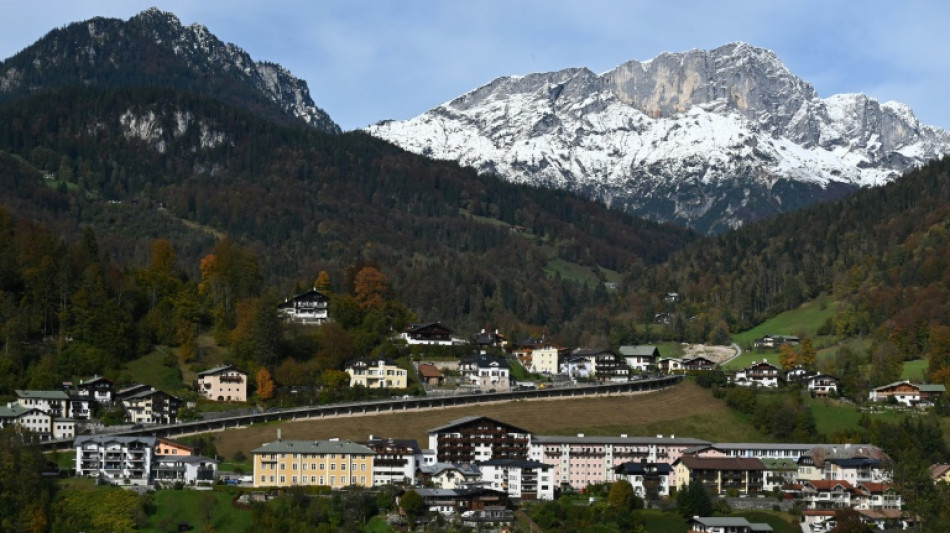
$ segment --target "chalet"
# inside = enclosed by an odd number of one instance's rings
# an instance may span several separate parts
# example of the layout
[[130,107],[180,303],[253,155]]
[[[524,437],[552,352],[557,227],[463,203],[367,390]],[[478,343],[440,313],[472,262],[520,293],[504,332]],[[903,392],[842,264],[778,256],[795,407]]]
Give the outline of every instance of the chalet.
[[499,458],[527,459],[531,437],[531,433],[521,428],[484,416],[469,416],[454,420],[445,425],[428,430],[429,448],[435,450],[438,462],[469,463]]
[[689,484],[692,480],[697,479],[715,494],[723,494],[730,490],[734,490],[744,495],[762,492],[763,488],[765,466],[761,460],[752,458],[703,458],[690,455],[684,455],[673,463],[676,482],[679,487]]
[[511,391],[510,378],[510,367],[505,359],[497,359],[484,354],[479,354],[471,356],[460,361],[458,369],[463,378],[464,382],[483,392],[507,392]]
[[370,435],[369,440],[360,443],[374,452],[373,469],[373,482],[375,486],[395,484],[403,484],[414,485],[416,481],[416,473],[421,455],[421,451],[416,440],[408,439],[376,438]]
[[420,379],[424,385],[433,386],[442,386],[444,383],[444,377],[439,368],[431,364],[419,364],[417,369]]
[[750,523],[745,518],[739,517],[704,517],[694,516],[691,521],[689,533],[770,533],[774,530],[768,523]]
[[684,359],[682,363],[683,369],[688,372],[703,371],[707,371],[715,369],[718,365],[710,359],[700,356],[689,358],[690,359]]
[[941,384],[915,384],[909,381],[904,380],[888,384],[871,390],[869,394],[869,400],[873,402],[880,401],[896,401],[896,403],[910,407],[931,405],[934,399],[945,393],[945,386]]
[[183,401],[162,391],[149,387],[132,394],[124,395],[120,401],[129,421],[134,424],[140,423],[157,424],[173,424],[177,422],[178,411],[183,405]]
[[805,368],[805,366],[797,365],[796,366],[784,372],[784,380],[789,383],[802,382],[810,377],[818,374],[817,372]]
[[81,381],[78,386],[77,389],[80,394],[88,396],[94,401],[101,405],[111,405],[114,397],[114,386],[113,382],[104,377],[96,376],[88,380]]
[[656,369],[656,363],[660,356],[659,352],[656,346],[652,345],[637,345],[635,346],[621,346],[619,349],[620,354],[625,360],[626,364],[631,370],[641,372],[649,372]]
[[807,389],[816,396],[834,396],[839,394],[839,381],[836,377],[824,374],[815,374],[805,379]]
[[650,500],[657,500],[663,497],[669,496],[672,483],[673,471],[672,467],[669,463],[644,462],[633,462],[624,462],[614,468],[615,479],[628,481],[633,488],[636,496]]
[[213,484],[217,476],[217,468],[220,461],[199,455],[161,455],[155,454],[152,459],[152,469],[153,473],[152,480],[157,483],[164,483],[168,484],[183,483],[188,485],[207,484]]
[[745,386],[756,386],[768,388],[773,388],[778,387],[781,370],[780,368],[767,362],[765,359],[760,362],[756,362],[736,372],[733,381],[736,385]]
[[935,464],[930,467],[930,475],[936,484],[940,482],[946,483],[950,483],[950,464]]
[[[428,488],[416,489],[417,493],[422,497],[428,512],[447,516],[460,515],[464,513],[487,513],[506,510],[509,504],[507,493],[482,487],[473,487],[471,488],[445,489],[432,489]],[[508,511],[507,516],[512,515]]]
[[683,360],[678,358],[659,358],[656,363],[657,369],[661,372],[665,374],[681,373],[685,370]]
[[499,348],[504,349],[508,343],[506,337],[497,330],[491,331],[486,331],[486,329],[482,329],[481,331],[473,336],[473,343],[477,349]]
[[761,338],[755,339],[753,344],[755,349],[772,349],[780,347],[782,345],[786,344],[794,346],[800,344],[800,338],[798,337],[786,335],[776,335],[767,335]]
[[596,381],[609,382],[628,381],[630,376],[630,370],[623,358],[617,354],[609,350],[585,349],[576,349],[572,356],[585,358],[592,363],[591,375]]
[[522,500],[554,500],[554,486],[552,478],[552,466],[540,462],[521,459],[492,459],[478,464],[482,474],[482,479],[492,489],[506,492],[510,498]]
[[382,358],[384,359],[372,360],[360,359],[348,362],[343,368],[350,377],[350,387],[361,386],[372,389],[392,388],[403,389],[408,388],[408,372],[397,365],[394,360]]
[[403,339],[410,345],[438,345],[449,346],[453,344],[452,331],[437,321],[418,324],[410,324],[400,336]]
[[35,407],[24,407],[16,404],[6,407],[0,407],[0,428],[12,426],[21,431],[26,431],[33,434],[40,440],[55,439],[70,439],[76,436],[76,420],[70,419],[55,417]]
[[417,469],[416,475],[419,483],[443,489],[456,489],[481,485],[482,474],[481,470],[476,464],[437,462],[432,464],[420,465]]
[[313,289],[307,292],[296,295],[289,299],[278,305],[278,310],[287,321],[309,325],[317,325],[325,323],[329,320],[328,309],[329,301],[329,297],[315,289]]
[[593,375],[594,364],[588,357],[581,355],[568,355],[560,359],[559,366],[559,373],[567,376],[572,379],[588,379]]
[[225,365],[197,373],[197,384],[198,392],[207,399],[214,401],[222,401],[247,402],[248,377],[247,373],[231,365]]

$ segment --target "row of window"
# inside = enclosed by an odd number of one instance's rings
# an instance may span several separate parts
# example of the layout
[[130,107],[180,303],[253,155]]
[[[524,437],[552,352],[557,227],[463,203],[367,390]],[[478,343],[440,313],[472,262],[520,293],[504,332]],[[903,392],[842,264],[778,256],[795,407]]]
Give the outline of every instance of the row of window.
[[[327,485],[325,476],[297,476],[295,475],[291,477],[291,483],[296,484],[310,484]],[[262,484],[271,483],[275,483],[275,475],[260,475],[260,481]],[[337,476],[329,476],[329,486],[333,486],[337,485]],[[349,476],[349,484],[357,484],[357,476]],[[282,484],[286,483],[286,476],[280,474],[278,482]],[[340,484],[347,484],[347,476],[339,476]],[[366,485],[366,476],[359,476],[359,484]]]

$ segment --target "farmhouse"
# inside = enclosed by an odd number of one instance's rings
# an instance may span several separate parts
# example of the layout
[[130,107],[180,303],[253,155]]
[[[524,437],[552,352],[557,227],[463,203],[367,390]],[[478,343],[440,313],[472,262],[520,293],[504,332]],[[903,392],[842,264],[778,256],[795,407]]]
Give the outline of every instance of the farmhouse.
[[437,321],[433,322],[414,324],[410,324],[400,336],[403,339],[410,345],[441,345],[448,346],[454,344],[451,337],[452,331]]
[[683,360],[683,369],[689,372],[702,371],[707,371],[715,369],[717,365],[715,362],[705,357],[699,356]]
[[647,372],[655,370],[657,361],[660,356],[658,348],[653,345],[638,345],[634,346],[620,346],[619,350],[620,354],[624,359],[628,367],[632,370],[640,372]]
[[905,380],[888,384],[874,389],[869,392],[869,400],[873,402],[880,401],[887,401],[893,399],[896,403],[910,407],[928,405],[937,397],[941,396],[945,391],[945,386],[941,384],[915,384],[909,381]]
[[779,377],[781,370],[776,366],[769,363],[764,359],[760,362],[756,362],[736,372],[733,380],[736,385],[745,386],[756,386],[768,388],[773,388],[778,387]]

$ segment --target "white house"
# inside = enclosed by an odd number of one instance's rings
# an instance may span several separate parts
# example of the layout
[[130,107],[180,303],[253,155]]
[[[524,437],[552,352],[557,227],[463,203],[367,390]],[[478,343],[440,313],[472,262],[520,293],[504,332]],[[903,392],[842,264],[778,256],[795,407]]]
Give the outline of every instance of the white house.
[[213,484],[217,476],[218,460],[198,455],[153,455],[152,468],[154,473],[152,477],[155,482],[168,483],[180,482],[188,485],[205,484]]
[[781,368],[764,361],[754,363],[736,372],[734,379],[734,384],[742,386],[749,386],[756,385],[760,387],[771,388],[778,387],[779,379],[781,372]]
[[620,354],[624,359],[627,365],[631,370],[639,372],[649,372],[656,369],[657,362],[660,357],[657,347],[653,345],[638,345],[634,346],[621,346],[619,349]]
[[459,364],[458,369],[463,378],[464,382],[484,392],[510,392],[510,368],[507,361],[490,357],[484,354],[478,354],[462,360]]
[[156,441],[155,437],[130,437],[102,435],[98,436],[79,436],[74,440],[76,476],[96,477],[114,484],[130,484],[143,485],[148,484],[152,470],[153,452]]
[[474,464],[459,464],[439,462],[432,464],[420,465],[417,469],[417,477],[419,481],[443,489],[457,489],[479,484],[482,478],[481,468]]
[[510,497],[525,500],[554,500],[553,466],[535,461],[515,459],[494,459],[479,463],[479,467],[482,473],[481,480],[489,484],[490,489],[506,492]]
[[672,466],[666,463],[632,461],[621,464],[615,468],[615,479],[620,480],[626,480],[632,485],[635,496],[652,500],[656,500],[662,497],[669,496],[674,472]]
[[410,439],[375,438],[371,434],[369,440],[359,443],[376,452],[373,463],[373,482],[374,486],[397,484],[415,485],[416,481],[416,472],[422,461],[422,453],[416,440]]
[[892,383],[873,389],[869,392],[869,400],[873,402],[878,401],[884,401],[892,398],[899,404],[904,405],[909,407],[929,404],[935,398],[945,393],[945,386],[941,384],[915,384],[909,381],[905,380]]
[[326,295],[314,289],[307,292],[296,295],[289,299],[278,305],[278,310],[286,320],[303,324],[312,325],[317,325],[325,323],[329,319],[328,310],[329,299]]
[[113,402],[114,390],[114,386],[111,380],[100,376],[96,376],[88,380],[84,380],[80,382],[77,388],[80,393],[90,397],[94,401],[101,405],[109,405]]
[[815,396],[821,396],[838,395],[838,386],[839,380],[833,376],[822,374],[817,374],[806,378],[807,389],[815,394]]

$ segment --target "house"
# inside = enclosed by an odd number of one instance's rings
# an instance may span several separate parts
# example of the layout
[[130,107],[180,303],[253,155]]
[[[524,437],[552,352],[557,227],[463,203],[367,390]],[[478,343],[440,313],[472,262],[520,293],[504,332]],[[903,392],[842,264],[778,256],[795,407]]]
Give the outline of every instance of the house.
[[665,374],[681,373],[681,372],[685,371],[683,360],[678,358],[661,358],[656,361],[657,370]]
[[684,359],[682,364],[684,370],[688,372],[703,371],[708,371],[716,368],[717,364],[706,357],[698,356],[688,359]]
[[418,364],[417,369],[420,379],[424,385],[433,386],[442,386],[444,383],[444,377],[441,371],[435,365],[429,364]]
[[796,366],[786,371],[784,377],[785,381],[789,383],[798,382],[803,382],[808,378],[817,374],[817,372],[807,369],[800,365],[796,365]]
[[129,421],[134,424],[175,424],[177,420],[178,410],[183,406],[184,402],[178,398],[156,389],[150,387],[143,389],[137,389],[135,393],[123,395],[120,401]]
[[945,386],[941,384],[915,384],[909,381],[905,380],[888,384],[874,389],[869,392],[869,401],[875,402],[880,401],[896,401],[896,403],[910,407],[919,406],[924,406],[932,404],[933,400],[945,393]]
[[[884,468],[890,458],[878,447],[866,444],[840,444],[815,446],[797,459],[798,469],[798,479],[802,481],[826,479],[834,479],[838,476],[844,476],[855,482],[862,481],[884,481],[889,479],[889,470]],[[840,462],[844,460],[851,461],[856,459],[860,462]],[[865,461],[871,458],[875,461]]]
[[484,416],[467,416],[452,421],[442,426],[428,430],[429,448],[435,450],[438,462],[469,463],[486,461],[496,458],[527,459],[532,434],[524,429]]
[[421,485],[436,487],[443,489],[454,489],[481,485],[482,475],[481,470],[477,464],[436,462],[419,466],[416,473],[418,481]]
[[197,384],[198,392],[207,399],[214,401],[247,402],[248,377],[247,373],[231,365],[224,365],[197,373]]
[[329,297],[315,289],[299,294],[298,294],[278,305],[278,312],[288,321],[308,325],[317,325],[325,323],[329,320],[328,309]]
[[659,351],[655,345],[637,345],[635,346],[621,346],[619,349],[620,354],[624,359],[626,364],[631,370],[639,372],[649,372],[656,369],[656,363],[660,356]]
[[100,405],[112,405],[114,394],[114,386],[113,382],[103,377],[96,376],[88,380],[80,381],[77,390],[81,394],[89,397]]
[[944,483],[950,483],[950,464],[935,464],[930,467],[930,475],[934,482],[937,483],[943,482]]
[[217,476],[218,461],[201,455],[156,455],[152,458],[152,469],[154,473],[153,481],[157,483],[165,483],[172,484],[178,482],[189,485],[204,484],[213,484]]
[[[427,511],[431,513],[438,513],[445,516],[451,516],[472,513],[488,513],[506,510],[509,504],[507,493],[482,487],[472,487],[455,489],[425,488],[415,489],[426,505]],[[505,516],[511,516],[510,510]]]
[[594,365],[590,358],[582,355],[568,355],[560,359],[559,366],[559,373],[567,376],[572,379],[588,379],[593,375]]
[[408,387],[408,374],[406,370],[398,366],[396,362],[390,359],[383,358],[375,360],[358,359],[347,363],[343,369],[350,375],[350,387],[361,386],[372,389],[394,388],[399,389],[404,389]]
[[465,383],[483,392],[507,392],[511,391],[510,378],[510,367],[505,359],[497,359],[484,354],[477,354],[461,360],[458,367]]
[[554,469],[554,481],[557,486],[569,486],[577,490],[584,490],[588,485],[615,481],[619,465],[629,462],[639,462],[671,464],[680,457],[685,450],[696,446],[710,444],[706,441],[690,438],[678,438],[674,435],[650,437],[629,436],[624,433],[619,436],[587,436],[579,433],[575,436],[532,436],[529,458],[551,465]]
[[403,484],[414,485],[416,481],[416,473],[421,457],[421,451],[416,440],[410,439],[377,438],[370,435],[369,440],[360,443],[374,452],[373,469],[373,482],[375,486],[395,484]]
[[656,500],[670,495],[670,488],[672,484],[673,472],[672,466],[667,463],[663,463],[640,461],[629,461],[616,466],[614,470],[616,480],[625,480],[630,483],[636,496],[650,500]]
[[885,462],[881,458],[862,457],[840,458],[833,457],[825,459],[823,468],[822,479],[850,481],[853,485],[866,482],[881,482],[888,481],[890,477],[890,471]]
[[753,344],[755,349],[773,349],[785,344],[792,345],[792,346],[800,344],[800,338],[798,337],[786,335],[776,335],[768,335],[754,340]]
[[[566,354],[568,350],[550,343],[546,343],[536,346],[527,351],[529,361],[525,366],[532,372],[540,374],[553,375],[559,372],[561,357]],[[523,357],[519,357],[519,360],[524,361]]]
[[673,463],[676,483],[678,487],[689,485],[692,480],[697,479],[715,494],[724,494],[733,490],[743,495],[747,495],[762,492],[763,488],[765,466],[761,460],[753,458],[706,458],[689,455],[683,455]]
[[799,492],[798,498],[801,502],[804,509],[815,510],[835,510],[853,507],[852,498],[856,492],[853,486],[848,481],[832,480],[807,480],[790,488]]
[[839,392],[839,381],[836,377],[824,374],[815,374],[804,379],[808,390],[816,396],[836,396]]
[[53,417],[66,418],[72,417],[70,396],[67,392],[58,390],[15,390],[17,401],[7,406],[17,405],[24,408],[34,409],[38,409],[48,414]]
[[448,346],[453,345],[452,330],[444,326],[439,321],[433,322],[414,324],[410,324],[400,336],[403,339],[410,345],[439,345]]
[[763,492],[771,492],[782,488],[797,481],[798,466],[796,460],[790,459],[760,459],[765,466],[765,470],[763,476]]
[[147,485],[151,477],[156,437],[135,436],[137,437],[97,435],[95,436],[79,436],[74,439],[75,454],[75,471],[77,476],[94,477],[113,484],[126,484]]
[[861,482],[856,485],[856,493],[857,495],[855,507],[858,509],[879,511],[898,510],[902,509],[902,499],[895,486],[889,483]]
[[587,349],[576,349],[572,355],[575,358],[586,358],[591,364],[591,369],[590,374],[596,381],[607,382],[624,382],[629,380],[630,374],[630,370],[625,361],[621,356],[609,350]]
[[481,478],[492,489],[506,492],[510,498],[521,500],[554,500],[554,487],[552,473],[552,466],[540,462],[521,459],[492,459],[478,464],[482,474]]
[[496,329],[493,331],[488,331],[483,328],[480,332],[473,335],[473,343],[477,349],[499,348],[504,349],[508,344],[507,338]]
[[739,517],[702,517],[694,516],[691,521],[689,533],[768,533],[773,531],[772,527],[766,523],[750,523],[745,518]]
[[767,388],[774,388],[778,387],[781,368],[771,364],[766,360],[754,363],[736,372],[733,381],[736,385],[743,386],[757,386]]
[[195,448],[173,440],[160,437],[157,437],[155,443],[154,450],[156,455],[171,455],[182,456],[195,455]]
[[373,476],[374,452],[369,447],[349,441],[333,440],[291,440],[283,441],[279,436],[277,441],[266,443],[261,447],[253,450],[253,487],[328,486],[335,490],[352,485],[371,487],[374,483]]
[[75,434],[75,422],[71,420],[71,436],[68,428],[60,430],[61,436],[57,436],[53,420],[65,420],[58,418],[54,418],[49,414],[35,407],[30,408],[14,404],[7,407],[0,407],[0,428],[13,427],[35,434],[37,438],[41,440],[65,438],[72,438]]

